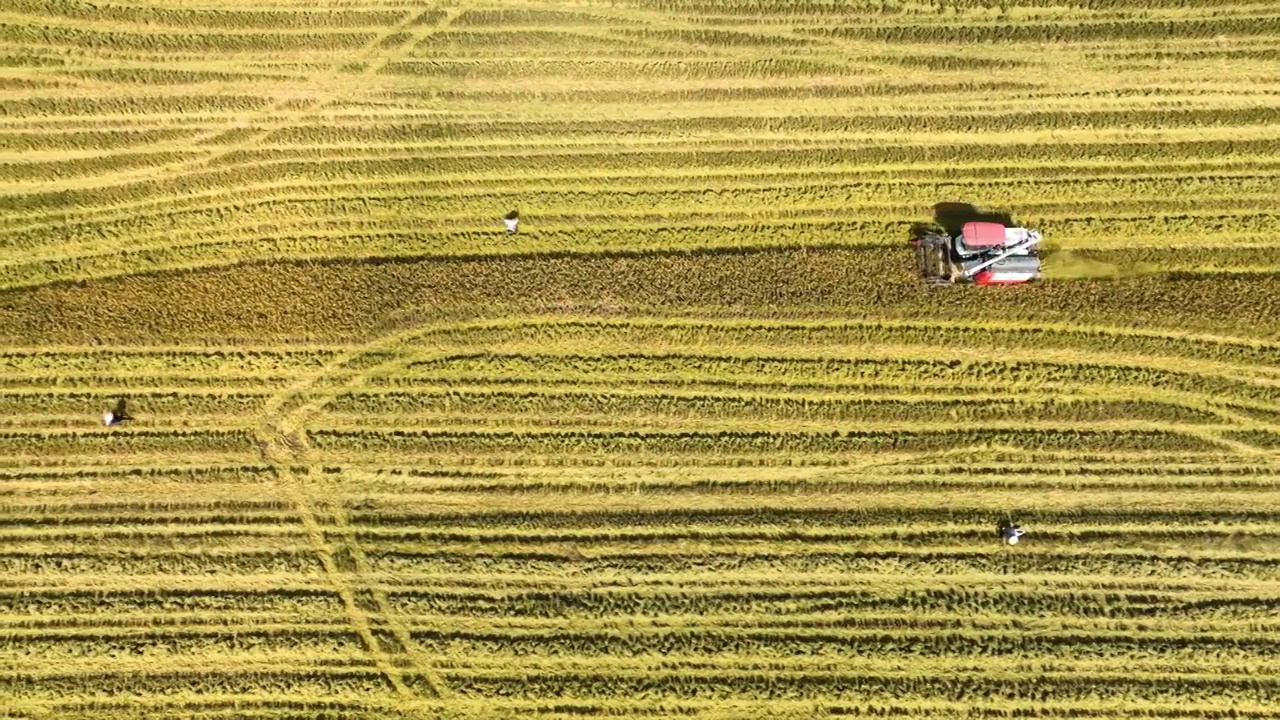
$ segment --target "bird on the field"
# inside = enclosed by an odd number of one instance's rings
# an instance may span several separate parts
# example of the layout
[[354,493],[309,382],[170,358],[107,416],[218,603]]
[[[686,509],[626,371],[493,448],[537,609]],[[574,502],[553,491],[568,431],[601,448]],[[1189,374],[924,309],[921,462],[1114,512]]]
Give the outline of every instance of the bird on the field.
[[519,220],[519,215],[517,210],[513,210],[505,215],[503,219],[507,229],[507,234],[516,234]]
[[104,425],[109,426],[118,425],[133,419],[132,417],[127,414],[126,402],[126,398],[119,398],[114,408],[103,413],[103,421]]

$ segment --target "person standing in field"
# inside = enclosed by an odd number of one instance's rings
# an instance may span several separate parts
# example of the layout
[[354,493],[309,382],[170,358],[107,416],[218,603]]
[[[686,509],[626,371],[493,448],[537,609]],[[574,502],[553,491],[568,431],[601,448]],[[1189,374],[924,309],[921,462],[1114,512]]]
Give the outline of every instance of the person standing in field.
[[1018,524],[1010,522],[1004,522],[1000,524],[999,531],[1002,541],[1009,545],[1016,545],[1019,538],[1026,533]]
[[518,212],[517,210],[513,210],[504,217],[504,222],[506,226],[508,235],[513,235],[517,233],[517,228],[519,220]]

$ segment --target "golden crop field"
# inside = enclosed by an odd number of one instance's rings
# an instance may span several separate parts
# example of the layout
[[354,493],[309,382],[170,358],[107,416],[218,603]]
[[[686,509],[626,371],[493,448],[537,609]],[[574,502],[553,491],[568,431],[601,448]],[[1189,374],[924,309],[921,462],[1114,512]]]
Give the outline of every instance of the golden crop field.
[[[391,718],[815,718],[1276,720],[1280,693],[1280,5],[1266,0],[290,0],[6,0],[0,4],[0,719]],[[1044,232],[1045,281],[1029,286],[928,288],[917,276],[907,228],[964,212],[987,212]],[[994,529],[1010,518],[1030,531],[1017,546],[1002,545]],[[133,420],[107,428],[101,415],[123,398]],[[507,235],[501,218],[518,209],[520,233]]]

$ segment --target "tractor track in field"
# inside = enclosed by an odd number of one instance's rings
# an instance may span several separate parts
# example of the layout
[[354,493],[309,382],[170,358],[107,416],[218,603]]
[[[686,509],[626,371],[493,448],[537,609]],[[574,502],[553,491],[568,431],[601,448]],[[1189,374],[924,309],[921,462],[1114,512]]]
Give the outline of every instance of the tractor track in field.
[[[300,82],[297,90],[249,113],[233,116],[230,121],[179,140],[131,148],[130,152],[145,151],[157,152],[214,144],[218,147],[208,154],[133,171],[112,174],[102,181],[72,183],[78,189],[111,187],[137,180],[164,181],[212,164],[236,152],[250,150],[260,145],[276,132],[277,127],[291,127],[374,77],[389,64],[400,58],[429,35],[444,30],[464,11],[460,8],[449,9],[435,24],[415,25],[429,10],[414,9],[408,11],[400,22],[381,31],[352,56],[346,56]],[[355,64],[363,65],[361,71],[345,79],[343,68]],[[383,43],[401,34],[408,36],[389,48],[383,48]],[[274,119],[273,127],[263,129],[256,126],[267,117]],[[219,138],[231,139],[226,144],[218,144]]]
[[[325,487],[324,478],[305,462],[307,449],[305,422],[346,389],[360,385],[372,373],[389,370],[408,360],[398,357],[346,375],[345,381],[292,409],[286,409],[320,384],[343,378],[343,368],[371,354],[393,348],[425,331],[409,330],[374,340],[339,356],[318,370],[303,377],[268,400],[255,433],[264,459],[271,465],[307,529],[310,544],[323,563],[327,577],[341,597],[348,617],[374,661],[400,697],[411,700],[416,695],[405,676],[418,675],[431,698],[447,698],[451,692],[413,638],[409,629],[398,618],[384,591],[365,579],[371,574],[368,559],[348,520],[340,490]],[[375,629],[373,619],[379,619],[386,629]]]

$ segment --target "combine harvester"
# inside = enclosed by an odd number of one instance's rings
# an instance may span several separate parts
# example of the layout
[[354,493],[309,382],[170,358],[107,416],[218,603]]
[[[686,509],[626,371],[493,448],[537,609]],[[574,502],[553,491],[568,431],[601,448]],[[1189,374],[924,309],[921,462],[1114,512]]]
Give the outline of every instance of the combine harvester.
[[958,283],[991,284],[1019,284],[1040,279],[1040,260],[1036,246],[1042,238],[1038,231],[1017,227],[1007,227],[997,222],[969,222],[964,224],[960,234],[953,238],[938,228],[913,229],[911,243],[915,246],[921,275],[929,285],[934,286]]

